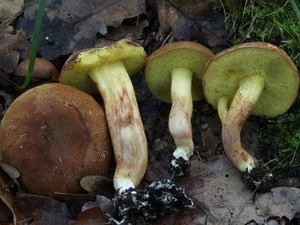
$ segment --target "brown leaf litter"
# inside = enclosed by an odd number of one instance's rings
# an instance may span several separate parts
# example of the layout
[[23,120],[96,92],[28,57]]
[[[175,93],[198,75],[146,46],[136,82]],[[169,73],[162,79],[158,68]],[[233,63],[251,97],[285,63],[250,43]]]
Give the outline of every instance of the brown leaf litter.
[[[46,7],[45,14],[42,26],[41,39],[39,48],[39,52],[43,58],[54,59],[62,55],[66,55],[80,49],[94,47],[96,35],[104,35],[108,33],[108,27],[116,27],[120,26],[124,19],[135,17],[144,12],[145,10],[145,0],[113,0],[109,1],[101,0],[93,0],[89,1],[81,0],[67,0],[63,1],[57,0],[49,0]],[[34,21],[37,11],[37,5],[32,5],[25,8],[24,16],[19,19],[18,23],[18,27],[31,34],[33,30]]]
[[226,44],[225,35],[226,33],[224,25],[224,17],[218,12],[213,10],[210,4],[210,0],[189,0],[185,1],[173,0],[159,0],[158,3],[158,16],[160,24],[163,30],[167,32],[171,30],[177,40],[191,40],[206,44],[210,47],[214,47]]

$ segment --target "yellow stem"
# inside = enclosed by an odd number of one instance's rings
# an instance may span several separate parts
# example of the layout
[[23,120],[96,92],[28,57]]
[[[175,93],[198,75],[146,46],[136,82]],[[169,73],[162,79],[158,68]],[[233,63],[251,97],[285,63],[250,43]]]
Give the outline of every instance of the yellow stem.
[[243,172],[247,170],[250,171],[256,167],[255,160],[247,151],[242,145],[240,136],[243,125],[260,96],[265,86],[265,82],[261,76],[257,75],[255,76],[247,77],[241,81],[238,89],[233,99],[228,110],[227,103],[226,98],[220,99],[218,103],[218,110],[222,123],[222,136],[225,153],[226,153],[228,157],[239,170]]
[[172,70],[171,74],[172,78],[171,91],[172,103],[172,107],[169,116],[169,129],[176,144],[177,148],[173,154],[175,158],[183,157],[185,160],[189,160],[189,157],[193,154],[194,144],[192,138],[192,128],[191,121],[193,106],[191,87],[192,87],[192,71],[187,68],[177,68]]
[[96,85],[101,94],[104,101],[106,114],[114,151],[116,162],[116,169],[114,177],[114,186],[117,191],[122,192],[129,188],[134,188],[139,185],[146,171],[148,157],[147,150],[147,142],[136,99],[134,89],[125,67],[122,62],[115,62],[106,64],[94,69],[90,72],[90,76]]

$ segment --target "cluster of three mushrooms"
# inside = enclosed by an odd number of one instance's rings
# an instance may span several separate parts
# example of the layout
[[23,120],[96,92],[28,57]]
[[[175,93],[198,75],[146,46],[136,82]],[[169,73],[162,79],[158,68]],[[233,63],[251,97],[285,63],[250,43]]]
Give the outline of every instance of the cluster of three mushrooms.
[[169,128],[177,147],[173,154],[173,158],[171,162],[171,169],[175,175],[185,175],[188,171],[189,159],[192,155],[194,146],[193,141],[191,121],[192,111],[192,100],[198,100],[202,98],[202,90],[204,89],[205,98],[211,105],[217,109],[222,123],[222,137],[224,149],[228,157],[241,172],[250,172],[257,166],[256,161],[246,150],[242,145],[240,135],[243,125],[249,114],[271,118],[286,112],[296,99],[299,87],[299,75],[296,67],[288,55],[281,49],[268,43],[258,42],[240,44],[225,50],[214,56],[210,50],[198,44],[190,42],[176,42],[164,46],[157,50],[149,57],[146,67],[146,78],[150,91],[159,99],[166,102],[172,102],[172,107],[169,116]]
[[[138,186],[146,171],[148,157],[147,150],[147,143],[132,84],[128,74],[134,74],[144,67],[146,59],[146,53],[142,47],[125,39],[106,47],[91,49],[78,52],[71,55],[64,65],[59,78],[60,83],[67,84],[89,93],[95,93],[99,90],[104,101],[105,111],[116,160],[116,168],[114,178],[114,187],[121,193],[127,190]],[[45,159],[45,164],[54,161],[60,165],[65,163],[63,158],[76,154],[69,154],[68,150],[63,150],[68,144],[79,151],[87,147],[76,134],[66,134],[73,129],[67,129],[71,126],[60,112],[53,112],[61,110],[67,112],[66,108],[60,108],[55,105],[60,104],[80,112],[79,106],[76,102],[76,98],[67,98],[65,93],[68,88],[54,87],[49,88],[39,87],[26,93],[18,98],[7,113],[2,123],[1,136],[1,149],[7,161],[11,161],[15,154],[21,155],[19,159],[15,160],[14,165],[25,173],[24,183],[32,193],[49,194],[54,188],[47,189],[47,181],[55,184],[54,177],[50,172],[40,170],[39,180],[46,180],[40,188],[34,189],[32,170],[37,169],[28,160]],[[201,79],[197,79],[201,76],[205,64],[213,54],[206,48],[192,42],[178,42],[155,53],[149,58],[146,71],[148,82],[150,76],[163,91],[153,92],[163,100],[169,100],[172,95],[173,105],[170,118],[170,128],[178,148],[174,154],[176,156],[174,166],[176,174],[181,172],[181,168],[193,153],[193,145],[190,121],[192,113],[192,92],[195,99],[201,98]],[[17,129],[12,120],[25,124],[24,129]],[[20,107],[29,108],[20,115],[14,112]],[[48,150],[52,156],[60,156],[60,159],[48,159],[46,155]],[[65,192],[77,192],[73,189],[61,188],[55,190]],[[90,131],[85,128],[83,137],[90,139]],[[170,91],[170,78],[169,73],[172,69],[172,91]],[[23,153],[35,148],[33,156]],[[64,170],[69,170],[60,168],[63,177],[67,177]],[[76,94],[68,93],[72,96],[77,96],[78,102],[82,102]],[[8,138],[12,133],[16,134],[16,138]],[[34,141],[29,135],[40,138]],[[55,89],[65,89],[59,94]],[[75,163],[66,167],[76,168]],[[39,109],[35,108],[32,104],[39,104]],[[28,117],[28,122],[25,118],[22,123],[21,117]],[[78,178],[69,183],[79,182]],[[76,158],[85,158],[85,153],[82,157],[76,156]],[[180,170],[175,166],[180,163]],[[59,140],[58,136],[66,136]],[[13,119],[7,119],[11,114]],[[98,139],[108,138],[102,136]],[[48,168],[53,168],[50,163]],[[180,161],[182,155],[184,161]],[[53,163],[54,167],[60,167]],[[29,130],[34,127],[35,131]],[[79,147],[75,146],[78,141]],[[192,78],[196,74],[196,78]]]

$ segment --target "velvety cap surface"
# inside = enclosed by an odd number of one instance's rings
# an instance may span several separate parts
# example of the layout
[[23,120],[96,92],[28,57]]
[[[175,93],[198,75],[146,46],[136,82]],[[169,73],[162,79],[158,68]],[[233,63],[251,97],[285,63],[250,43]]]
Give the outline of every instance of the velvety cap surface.
[[239,86],[239,82],[243,79],[253,75],[259,75],[265,79],[265,87],[252,112],[254,115],[270,117],[274,117],[285,112],[293,103],[297,97],[299,86],[299,75],[296,67],[288,55],[281,49],[271,44],[260,42],[253,42],[251,43],[246,43],[234,46],[216,55],[210,62],[207,67],[203,77],[205,95],[208,102],[217,108],[218,99],[223,96],[233,98]]
[[118,61],[122,61],[126,68],[129,75],[133,75],[143,68],[146,58],[146,54],[143,48],[139,45],[131,41],[127,40],[121,40],[113,44],[102,48],[97,48],[89,49],[74,53],[75,54],[71,55],[64,65],[60,74],[59,82],[73,86],[82,90],[89,93],[96,93],[98,92],[95,86],[92,81],[88,76],[90,70],[95,68],[107,63]]
[[148,58],[145,71],[146,78],[148,86],[153,95],[157,98],[163,101],[167,102],[171,102],[171,73],[172,69],[177,68],[188,68],[192,70],[193,74],[192,88],[192,92],[193,100],[199,100],[203,98],[202,82],[201,79],[203,72],[203,70],[208,61],[214,54],[207,48],[197,43],[185,41],[177,41],[179,42],[174,42],[161,47],[158,49]]
[[83,176],[105,174],[108,169],[111,160],[112,152],[109,134],[104,111],[94,99],[89,95],[75,88],[61,84],[45,84],[29,90],[21,95],[14,101],[5,114],[1,122],[0,133],[0,151],[3,157],[3,161],[16,167],[21,173],[21,182],[29,193],[44,195],[51,195],[55,192],[77,193],[80,189],[80,180]]

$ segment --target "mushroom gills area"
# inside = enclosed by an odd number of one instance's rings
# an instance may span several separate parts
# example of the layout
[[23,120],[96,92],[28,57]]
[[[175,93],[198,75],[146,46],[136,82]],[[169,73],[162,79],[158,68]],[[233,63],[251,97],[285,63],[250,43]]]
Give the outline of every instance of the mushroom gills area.
[[252,110],[251,114],[258,116],[264,116],[268,118],[275,117],[283,113],[289,108],[296,98],[299,87],[299,77],[297,71],[289,61],[272,50],[268,50],[260,48],[245,48],[247,47],[231,51],[217,57],[210,62],[203,77],[206,100],[217,109],[218,99],[224,96],[228,96],[233,97],[238,87],[241,80],[252,75],[259,75],[264,78],[265,82],[264,90],[253,109]]
[[134,188],[139,185],[140,182],[145,173],[147,164],[147,144],[143,126],[140,116],[133,86],[125,67],[121,61],[114,62],[105,64],[100,67],[92,69],[89,74],[91,78],[96,85],[101,94],[104,101],[107,120],[113,145],[116,162],[116,168],[114,178],[114,188],[121,193],[130,188]]
[[171,84],[172,80],[170,75],[170,71],[174,68],[189,68],[193,72],[192,91],[192,95],[194,100],[198,100],[203,99],[203,94],[202,83],[201,79],[203,70],[203,65],[205,65],[208,59],[207,55],[200,52],[189,49],[174,49],[162,55],[152,58],[150,62],[147,63],[146,72],[146,77],[148,86],[152,94],[157,98],[162,101],[171,103],[172,99],[171,92]]
[[222,124],[222,137],[224,149],[227,156],[240,171],[244,172],[248,171],[249,172],[256,167],[254,158],[248,153],[242,145],[240,136],[243,125],[248,116],[258,100],[265,86],[265,82],[263,78],[258,75],[254,75],[241,80],[237,91],[232,100],[229,109],[228,104],[230,100],[229,97],[225,96],[219,98],[218,105],[218,111]]
[[169,129],[172,136],[177,147],[173,154],[173,159],[171,162],[171,169],[178,175],[183,175],[187,172],[179,170],[185,170],[189,168],[180,168],[179,162],[181,162],[177,160],[180,158],[187,162],[182,164],[188,164],[189,158],[193,155],[194,144],[192,138],[192,128],[191,121],[193,105],[191,87],[192,89],[192,79],[193,73],[190,69],[186,68],[176,68],[171,71],[172,80],[171,89],[172,107],[169,116]]

